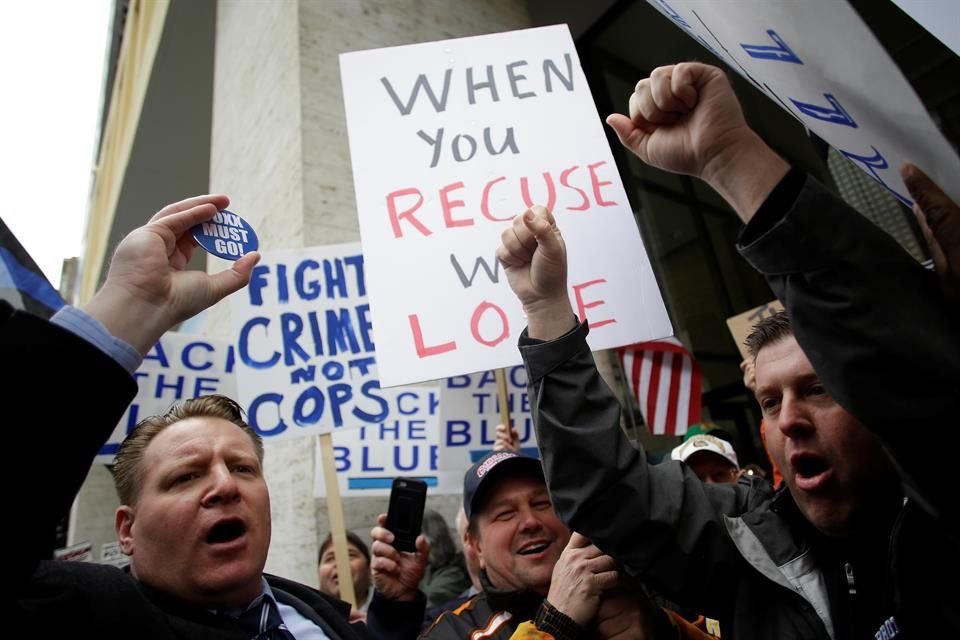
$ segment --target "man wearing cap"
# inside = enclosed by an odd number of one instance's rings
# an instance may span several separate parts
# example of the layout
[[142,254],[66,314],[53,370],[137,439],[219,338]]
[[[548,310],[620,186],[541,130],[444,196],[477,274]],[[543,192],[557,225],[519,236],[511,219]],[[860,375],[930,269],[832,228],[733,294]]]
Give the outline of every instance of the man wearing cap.
[[[611,637],[630,629],[636,638],[704,638],[709,637],[679,617],[651,606],[639,586],[630,593],[618,588],[619,576],[612,559],[578,533],[572,533],[557,517],[548,494],[539,460],[515,452],[501,451],[489,454],[466,471],[464,482],[464,509],[468,519],[467,537],[479,556],[481,591],[454,610],[442,613],[421,637],[440,640],[465,640],[479,638],[507,639],[517,631],[534,635],[547,634],[557,640],[569,640],[582,637]],[[374,582],[393,565],[409,560],[409,554],[399,554],[390,544],[393,536],[380,526],[373,530]]]
[[671,450],[671,459],[683,462],[689,467],[700,480],[706,483],[736,483],[739,475],[739,465],[737,455],[731,444],[727,441],[713,435],[705,434],[697,434]]

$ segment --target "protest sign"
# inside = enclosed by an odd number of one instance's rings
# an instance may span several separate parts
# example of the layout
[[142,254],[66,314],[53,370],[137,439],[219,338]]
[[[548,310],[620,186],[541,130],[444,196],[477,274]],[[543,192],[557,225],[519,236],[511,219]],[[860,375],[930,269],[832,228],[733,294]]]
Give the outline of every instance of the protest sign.
[[751,332],[755,324],[761,320],[772,315],[776,312],[785,310],[783,306],[777,299],[726,319],[726,323],[740,354],[743,359],[748,359],[749,355],[745,343],[746,338]]
[[[390,404],[398,409],[385,423],[334,433],[334,461],[342,496],[389,496],[390,482],[397,475],[418,477],[427,481],[430,494],[456,494],[462,491],[463,473],[478,459],[490,452],[494,443],[496,426],[502,422],[496,371],[456,376],[438,382],[441,386],[411,386],[381,390],[385,395],[393,397]],[[527,391],[527,376],[524,366],[519,365],[503,369],[507,390],[507,408],[525,454],[539,458]],[[325,497],[325,481],[318,467],[315,484],[315,496]]]
[[956,200],[960,202],[960,160],[938,129],[897,66],[849,4],[827,0],[804,2],[763,1],[740,3],[709,0],[648,0],[653,6],[721,59],[864,171],[892,195],[908,206],[913,203],[898,171],[906,160],[914,162]]
[[100,559],[100,564],[108,564],[120,568],[124,568],[130,564],[130,557],[123,553],[119,543],[114,541],[101,544]]
[[[458,480],[451,485],[447,476],[439,472],[438,453],[441,395],[439,386],[410,386],[381,390],[390,399],[391,413],[387,419],[378,424],[368,424],[355,429],[336,431],[333,435],[333,462],[342,496],[389,496],[392,479],[398,476],[417,477],[427,482],[430,493],[459,493],[462,489],[462,468]],[[323,475],[322,458],[318,450],[315,492],[316,497],[326,497],[326,481]]]
[[954,0],[892,0],[896,5],[915,20],[959,56],[960,54],[960,5]]
[[[462,473],[491,450],[495,440],[495,429],[502,420],[499,408],[498,391],[494,371],[455,376],[445,380],[441,398],[441,426],[439,448],[439,468]],[[507,386],[507,405],[513,426],[519,435],[521,449],[527,456],[540,457],[536,447],[536,436],[531,417],[530,402],[527,391],[527,375],[524,366],[518,365],[504,369]]]
[[236,398],[236,383],[234,377],[234,351],[228,342],[211,338],[173,333],[166,333],[150,351],[134,375],[139,387],[137,395],[106,443],[101,447],[95,461],[102,464],[111,464],[122,441],[139,421],[147,417],[164,413],[178,400],[216,393]]
[[265,438],[300,436],[332,431],[336,428],[380,423],[390,414],[390,405],[380,388],[374,354],[374,345],[364,275],[364,258],[357,243],[264,252],[246,289],[232,296],[232,313],[237,342],[237,380],[239,395],[251,426]]
[[342,54],[340,61],[359,221],[365,256],[381,383],[388,386],[510,366],[521,362],[515,343],[526,322],[495,255],[501,233],[528,207],[540,203],[553,210],[568,245],[570,297],[577,315],[591,320],[590,346],[597,350],[673,334],[668,317],[567,27],[555,26],[514,32]]
[[94,556],[91,542],[82,542],[77,544],[54,550],[53,557],[56,560],[67,561],[90,562],[94,562]]

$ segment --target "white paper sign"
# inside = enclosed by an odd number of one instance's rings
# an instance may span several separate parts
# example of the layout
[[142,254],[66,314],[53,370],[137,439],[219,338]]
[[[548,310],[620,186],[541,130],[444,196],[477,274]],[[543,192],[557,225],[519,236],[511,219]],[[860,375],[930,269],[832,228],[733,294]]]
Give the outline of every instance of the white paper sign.
[[64,561],[93,562],[94,560],[92,544],[89,542],[82,542],[71,546],[54,550],[53,555],[54,559]]
[[[399,476],[420,478],[425,481],[431,494],[462,492],[462,471],[453,474],[440,472],[438,462],[438,440],[441,397],[440,388],[435,386],[389,388],[382,391],[386,395],[393,395],[391,405],[393,409],[387,419],[380,423],[335,432],[333,436],[335,468],[342,496],[389,496],[392,480]],[[321,456],[318,448],[316,457],[315,496],[326,497],[326,489]]]
[[249,286],[232,297],[232,313],[237,339],[237,381],[240,398],[251,426],[265,438],[296,437],[331,431],[337,428],[379,423],[390,415],[390,402],[380,389],[364,277],[364,259],[358,243],[265,252],[253,271]]
[[101,545],[100,560],[100,564],[108,564],[120,568],[124,568],[130,564],[130,557],[123,553],[121,548],[119,542],[108,542]]
[[565,25],[492,35],[342,54],[340,61],[355,186],[381,378],[384,386],[436,379],[519,364],[516,341],[526,322],[495,255],[502,231],[531,204],[544,204],[553,209],[568,246],[570,296],[577,314],[591,321],[590,345],[595,350],[666,336],[673,332],[571,38]]
[[[446,380],[442,393],[441,413],[442,417],[439,448],[439,469],[457,471],[462,474],[475,462],[491,451],[495,440],[495,430],[501,420],[495,375],[492,371],[451,377]],[[508,391],[507,405],[513,426],[518,432],[522,452],[530,456],[539,458],[527,390],[528,379],[525,368],[521,364],[505,369]]]
[[960,5],[954,0],[893,0],[899,7],[955,53],[960,56]]
[[960,202],[960,160],[937,128],[907,81],[865,24],[847,3],[834,0],[729,2],[709,0],[647,0],[674,23],[703,44],[854,163],[905,204],[913,204],[898,172],[907,159],[918,165],[956,200]]
[[134,376],[139,386],[137,396],[130,405],[109,439],[98,452],[96,463],[111,464],[122,441],[139,421],[147,417],[165,413],[177,400],[215,393],[237,399],[237,390],[233,370],[233,349],[227,341],[205,337],[172,333],[167,333],[149,352]]

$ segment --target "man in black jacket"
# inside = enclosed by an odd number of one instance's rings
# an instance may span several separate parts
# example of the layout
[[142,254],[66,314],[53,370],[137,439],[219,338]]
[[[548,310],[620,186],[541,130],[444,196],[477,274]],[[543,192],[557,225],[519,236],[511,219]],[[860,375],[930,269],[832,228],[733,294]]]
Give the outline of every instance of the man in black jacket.
[[[566,251],[553,216],[541,207],[523,214],[504,233],[498,255],[529,320],[520,344],[530,377],[537,433],[552,498],[560,517],[669,598],[720,619],[737,638],[887,638],[960,633],[955,587],[957,549],[955,491],[943,476],[951,451],[930,451],[928,438],[957,414],[960,395],[960,333],[936,282],[891,240],[808,177],[792,168],[748,128],[723,71],[705,65],[689,63],[656,69],[630,96],[630,117],[616,114],[607,119],[625,146],[651,165],[703,178],[725,198],[748,225],[741,236],[741,251],[765,275],[788,310],[793,324],[775,340],[757,342],[757,393],[775,437],[770,447],[787,485],[774,495],[766,484],[743,478],[736,486],[705,485],[679,462],[650,467],[619,430],[619,403],[598,375],[585,339],[588,328],[574,319],[566,288]],[[946,582],[932,581],[924,572],[936,566]],[[900,480],[912,498],[903,503]]]
[[[7,370],[4,402],[12,478],[17,479],[17,490],[9,493],[8,508],[18,521],[9,529],[18,552],[10,558],[11,578],[5,603],[11,627],[38,637],[93,635],[99,638],[231,638],[242,640],[280,632],[296,638],[358,638],[367,635],[367,627],[348,623],[349,606],[306,586],[262,573],[270,537],[269,497],[261,468],[262,447],[256,434],[246,426],[235,403],[219,397],[192,401],[134,431],[121,448],[116,478],[122,503],[115,520],[122,549],[132,557],[129,573],[110,566],[50,561],[50,533],[69,508],[100,446],[107,439],[137,390],[132,374],[142,358],[167,329],[246,285],[258,256],[252,253],[235,262],[232,268],[214,275],[184,270],[195,247],[189,230],[228,205],[226,196],[201,196],[168,206],[119,244],[105,283],[83,311],[68,307],[48,322],[0,304],[0,358]],[[397,603],[372,604],[370,631],[379,636],[408,637],[415,635],[424,602]],[[54,367],[63,381],[51,394],[48,373]]]

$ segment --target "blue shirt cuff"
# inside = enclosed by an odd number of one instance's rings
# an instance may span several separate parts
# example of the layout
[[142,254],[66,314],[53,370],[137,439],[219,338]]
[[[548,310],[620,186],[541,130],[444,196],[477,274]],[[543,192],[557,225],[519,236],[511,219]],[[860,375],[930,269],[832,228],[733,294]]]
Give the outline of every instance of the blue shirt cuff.
[[80,309],[69,305],[65,305],[51,317],[51,322],[71,332],[97,347],[131,374],[135,372],[142,362],[143,356],[128,343],[111,335],[99,321]]

